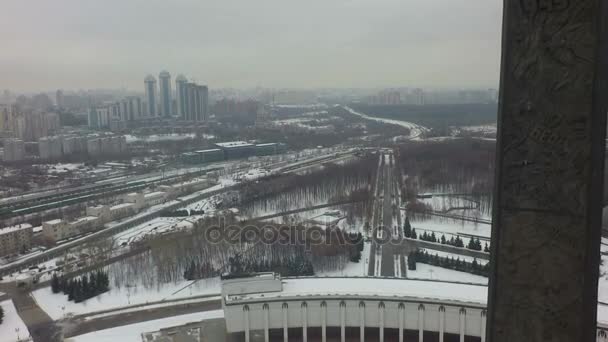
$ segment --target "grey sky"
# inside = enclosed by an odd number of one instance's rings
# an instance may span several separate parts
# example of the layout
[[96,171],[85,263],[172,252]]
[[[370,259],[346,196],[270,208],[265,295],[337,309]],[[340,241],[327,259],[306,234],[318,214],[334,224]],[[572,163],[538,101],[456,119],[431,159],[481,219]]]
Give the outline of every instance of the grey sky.
[[148,72],[157,76],[162,69],[168,69],[174,78],[179,72],[214,87],[351,87],[406,86],[441,87],[466,86],[495,86],[498,79],[502,1],[496,0],[102,0],[0,0],[0,33],[2,44],[0,56],[0,89],[39,90],[89,88],[143,88],[143,79]]

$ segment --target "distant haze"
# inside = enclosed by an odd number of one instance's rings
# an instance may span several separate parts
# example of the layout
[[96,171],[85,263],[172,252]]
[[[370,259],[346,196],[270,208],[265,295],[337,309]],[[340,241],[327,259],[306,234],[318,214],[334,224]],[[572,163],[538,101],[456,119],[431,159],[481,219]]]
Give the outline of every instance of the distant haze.
[[56,0],[27,1],[4,0],[0,12],[0,33],[2,44],[0,56],[0,88],[20,91],[89,88],[126,88],[143,91],[143,78],[150,73],[156,76],[163,68],[171,72],[173,82],[178,73],[182,73],[212,87],[372,87],[408,86],[431,87],[497,87],[499,66],[502,1],[496,0]]

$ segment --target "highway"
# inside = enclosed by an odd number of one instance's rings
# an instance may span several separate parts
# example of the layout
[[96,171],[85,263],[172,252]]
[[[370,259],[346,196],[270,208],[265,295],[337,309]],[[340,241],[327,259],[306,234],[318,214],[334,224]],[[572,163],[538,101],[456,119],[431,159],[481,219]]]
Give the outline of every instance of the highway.
[[370,259],[368,275],[372,276],[393,277],[401,277],[405,278],[407,274],[404,255],[404,248],[397,245],[385,242],[391,240],[400,240],[402,236],[402,232],[398,218],[400,214],[398,209],[400,199],[398,193],[398,188],[395,176],[395,164],[393,158],[392,152],[384,152],[380,154],[380,161],[378,166],[372,222],[373,233],[372,234],[372,246],[370,254]]

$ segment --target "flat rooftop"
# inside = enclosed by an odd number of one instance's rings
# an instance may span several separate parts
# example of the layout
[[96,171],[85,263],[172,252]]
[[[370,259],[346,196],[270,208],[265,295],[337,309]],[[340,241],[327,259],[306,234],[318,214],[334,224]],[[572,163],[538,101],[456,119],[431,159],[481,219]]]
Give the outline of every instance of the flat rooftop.
[[234,142],[229,142],[217,143],[214,145],[224,148],[229,148],[248,147],[252,147],[256,145],[254,145],[245,141],[232,141]]
[[481,305],[485,305],[487,301],[487,286],[461,283],[456,283],[422,280],[358,277],[305,277],[301,278],[282,278],[283,290],[279,292],[269,292],[230,296],[226,298],[226,304],[235,304],[240,302],[273,298],[289,298],[307,296],[344,296],[395,297],[464,302]]
[[22,223],[24,224],[20,224],[8,227],[2,228],[0,230],[0,235],[10,233],[21,230],[30,229],[32,229],[32,225],[28,223]]
[[144,195],[145,198],[156,197],[160,196],[164,196],[165,194],[165,192],[159,191],[156,192],[148,193]]
[[194,153],[198,154],[199,153],[209,153],[220,152],[223,150],[219,149],[207,149],[203,150],[195,151]]

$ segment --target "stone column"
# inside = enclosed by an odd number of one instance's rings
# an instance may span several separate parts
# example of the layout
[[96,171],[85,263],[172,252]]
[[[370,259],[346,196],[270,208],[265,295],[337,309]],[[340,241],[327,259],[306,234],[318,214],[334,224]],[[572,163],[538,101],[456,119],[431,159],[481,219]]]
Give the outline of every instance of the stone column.
[[360,342],[365,342],[365,304],[362,300],[359,304],[359,311],[360,329]]
[[496,187],[494,198],[492,241],[492,259],[488,306],[487,341],[496,342],[526,341],[530,342],[595,341],[603,172],[605,144],[607,86],[606,77],[608,58],[606,51],[606,2],[599,0],[504,0],[502,69],[498,125]]
[[419,336],[418,340],[419,342],[423,342],[424,340],[424,312],[425,308],[423,304],[418,305],[418,336]]

